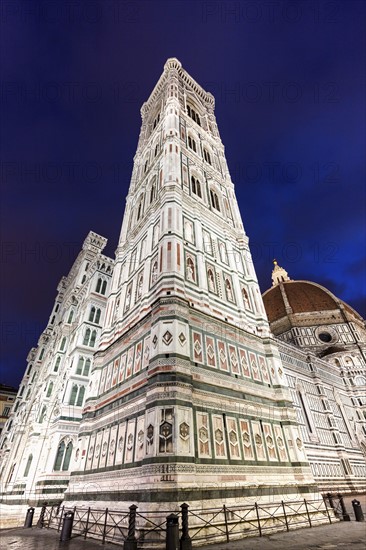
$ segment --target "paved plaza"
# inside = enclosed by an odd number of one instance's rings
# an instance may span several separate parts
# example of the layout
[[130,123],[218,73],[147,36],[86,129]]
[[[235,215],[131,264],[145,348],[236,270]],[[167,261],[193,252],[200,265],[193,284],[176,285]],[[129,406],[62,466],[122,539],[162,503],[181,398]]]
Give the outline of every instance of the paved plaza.
[[[345,504],[351,518],[350,522],[343,521],[314,527],[294,530],[287,532],[279,532],[261,537],[253,537],[227,543],[223,542],[215,544],[196,547],[205,550],[326,550],[339,549],[366,550],[366,522],[355,522],[351,502],[354,497],[345,497]],[[60,543],[59,538],[60,534],[52,529],[38,529],[34,527],[30,529],[19,528],[11,529],[0,530],[0,550],[113,550],[124,547],[108,543],[104,545],[89,538],[85,540],[81,537],[75,537],[71,541]],[[356,495],[360,503],[365,514],[366,511],[366,495]],[[146,545],[143,550],[150,550]]]

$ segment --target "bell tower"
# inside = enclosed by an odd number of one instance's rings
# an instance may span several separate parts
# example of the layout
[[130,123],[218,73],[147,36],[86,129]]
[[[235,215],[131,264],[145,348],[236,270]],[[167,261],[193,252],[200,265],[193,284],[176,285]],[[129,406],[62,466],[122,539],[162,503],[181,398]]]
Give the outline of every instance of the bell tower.
[[207,508],[254,495],[267,501],[274,495],[298,498],[315,489],[277,347],[270,332],[248,244],[214,114],[214,99],[183,68],[176,58],[166,61],[163,73],[141,111],[142,123],[125,210],[105,318],[79,434],[78,468],[73,473],[65,496],[67,501],[96,501],[104,508],[108,502],[135,503],[143,509],[183,502],[196,503],[204,501]]

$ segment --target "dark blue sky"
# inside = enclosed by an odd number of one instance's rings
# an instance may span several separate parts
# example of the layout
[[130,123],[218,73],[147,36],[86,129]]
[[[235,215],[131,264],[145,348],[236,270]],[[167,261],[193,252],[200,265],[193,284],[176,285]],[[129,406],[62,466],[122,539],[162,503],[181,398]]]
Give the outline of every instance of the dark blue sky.
[[1,382],[18,385],[26,365],[26,356],[46,324],[61,276],[67,274],[89,229],[109,238],[107,253],[113,255],[117,243],[140,126],[140,107],[150,94],[168,57],[177,57],[189,73],[216,97],[216,114],[262,292],[270,286],[273,256],[287,269],[292,279],[307,279],[323,284],[365,316],[365,96],[365,44],[363,36],[366,8],[364,1],[188,1],[61,1],[3,0],[1,4],[1,175],[2,187]]

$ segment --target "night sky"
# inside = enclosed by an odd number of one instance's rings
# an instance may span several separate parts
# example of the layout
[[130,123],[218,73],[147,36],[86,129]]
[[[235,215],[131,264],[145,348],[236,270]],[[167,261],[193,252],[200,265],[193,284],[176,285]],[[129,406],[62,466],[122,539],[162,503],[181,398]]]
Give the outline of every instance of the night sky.
[[18,385],[26,366],[26,355],[47,323],[60,278],[67,274],[90,229],[108,238],[106,254],[114,256],[140,128],[140,107],[148,97],[163,70],[166,58],[177,57],[194,79],[215,96],[217,119],[262,292],[271,285],[272,258],[276,258],[293,279],[312,280],[325,286],[365,316],[365,99],[365,45],[362,35],[366,9],[364,1],[181,1],[1,0],[1,179],[2,183],[1,312],[1,383]]

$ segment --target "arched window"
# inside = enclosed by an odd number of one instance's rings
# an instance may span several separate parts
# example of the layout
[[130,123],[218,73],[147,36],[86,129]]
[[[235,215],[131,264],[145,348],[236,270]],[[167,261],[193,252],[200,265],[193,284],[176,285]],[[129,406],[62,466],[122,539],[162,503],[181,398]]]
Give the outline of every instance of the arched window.
[[53,387],[53,382],[51,381],[48,386],[46,397],[50,397],[52,393]]
[[64,351],[66,343],[66,337],[63,337],[60,345],[60,351]]
[[90,311],[89,318],[89,322],[93,322],[94,320],[95,313],[96,309],[93,305]]
[[103,294],[102,290],[102,286],[104,282],[102,278],[98,278],[97,284],[96,287],[96,291],[97,293],[101,293]]
[[73,319],[74,314],[74,310],[72,308],[69,313],[68,319],[67,322],[69,324],[71,324]]
[[354,365],[354,360],[350,357],[348,356],[344,358],[345,364],[348,365]]
[[76,406],[82,406],[83,404],[85,392],[85,388],[86,387],[83,386],[79,387],[79,390],[76,402]]
[[70,461],[72,453],[73,447],[71,440],[67,445],[63,460],[62,467],[62,471],[66,471],[69,469]]
[[56,360],[54,368],[54,372],[58,372],[61,360],[61,358],[59,355]]
[[200,124],[200,118],[198,114],[191,106],[187,105],[187,113],[193,121],[194,120],[199,126]]
[[86,275],[84,274],[81,281],[81,285],[82,283],[83,285],[86,280]]
[[143,197],[141,197],[138,204],[137,212],[136,221],[139,221],[142,216],[143,206]]
[[32,370],[32,365],[31,363],[28,367],[26,374],[28,376],[29,376]]
[[356,376],[354,380],[356,386],[359,386],[366,385],[366,378],[363,376],[359,376],[361,375],[357,376]]
[[151,185],[150,194],[150,204],[155,200],[156,194],[156,178],[154,178]]
[[159,144],[156,144],[154,152],[154,153],[155,158],[158,154],[159,150]]
[[153,129],[155,129],[160,120],[160,113],[158,113],[158,114],[154,120],[153,125]]
[[69,405],[75,405],[78,393],[78,387],[75,383],[72,387],[72,388],[69,401]]
[[93,330],[91,334],[90,343],[89,342],[90,347],[94,347],[95,346],[96,338],[96,330]]
[[40,361],[42,360],[44,355],[45,349],[46,348],[42,348],[40,355],[38,359]]
[[78,375],[81,375],[83,371],[84,363],[84,359],[83,357],[79,357],[75,373]]
[[188,136],[188,147],[195,152],[197,152],[197,148],[195,140],[190,136]]
[[204,160],[209,164],[211,165],[212,164],[211,161],[210,155],[208,151],[206,150],[208,149],[203,149]]
[[96,311],[95,320],[94,319],[95,324],[98,324],[100,320],[101,312],[102,311],[98,308]]
[[47,410],[46,406],[43,406],[39,417],[39,423],[43,423],[44,420],[46,416],[46,410]]
[[107,283],[105,280],[102,282],[101,291],[100,293],[103,295],[105,295],[106,291]]
[[33,455],[31,454],[30,454],[27,461],[24,473],[24,477],[26,477],[28,476],[31,465],[33,459]]
[[218,211],[220,211],[220,207],[219,200],[217,194],[214,190],[210,189],[210,193],[211,203],[212,207],[216,209]]
[[91,361],[92,360],[88,359],[85,362],[85,363],[83,371],[83,376],[88,376],[90,371]]
[[201,187],[201,185],[198,179],[193,176],[191,178],[191,186],[192,192],[201,198],[202,198]]
[[62,441],[59,446],[57,452],[54,465],[54,469],[55,471],[59,471],[61,468],[62,463],[65,450],[65,443]]
[[83,345],[89,345],[90,336],[91,332],[92,331],[88,328],[85,333],[83,343]]

